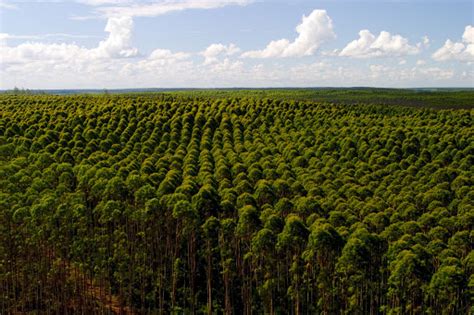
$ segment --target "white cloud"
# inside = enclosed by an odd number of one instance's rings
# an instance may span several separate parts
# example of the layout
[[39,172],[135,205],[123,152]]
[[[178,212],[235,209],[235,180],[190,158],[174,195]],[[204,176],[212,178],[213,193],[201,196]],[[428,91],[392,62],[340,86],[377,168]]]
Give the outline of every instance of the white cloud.
[[152,52],[148,58],[148,59],[153,60],[173,60],[173,61],[186,59],[190,57],[190,54],[182,52],[174,53],[169,50],[165,49],[157,49]]
[[467,70],[466,70],[461,73],[461,77],[469,82],[471,82],[471,86],[474,79],[474,69],[472,68]]
[[[142,3],[127,3],[123,5],[100,6],[96,10],[99,14],[108,17],[119,17],[123,16],[140,17],[153,17],[166,14],[172,12],[193,9],[212,9],[219,8],[231,5],[239,5],[241,6],[249,4],[253,0],[169,0],[165,1]],[[99,5],[101,1],[104,4],[111,1],[91,0],[93,1],[87,1]],[[116,3],[120,3],[122,1],[113,1]]]
[[428,36],[423,36],[422,39],[422,44],[426,47],[428,47],[430,44],[430,40]]
[[225,58],[211,64],[198,63],[188,54],[166,50],[156,50],[147,57],[85,60],[81,59],[53,60],[35,60],[20,64],[10,64],[7,68],[0,67],[0,87],[5,88],[19,87],[44,89],[49,88],[104,88],[179,87],[275,87],[344,86],[383,86],[387,87],[469,85],[472,80],[472,73],[463,73],[440,67],[413,67],[377,65],[370,67],[353,63],[343,64],[324,61],[312,63],[302,62],[292,66],[277,62],[265,62],[255,65],[242,59]]
[[439,49],[432,55],[433,59],[438,60],[436,61],[455,60],[460,60],[469,59],[470,55],[465,53],[465,46],[463,43],[457,42],[453,42],[449,39],[445,42],[444,46]]
[[465,27],[465,30],[463,34],[462,38],[464,42],[470,44],[474,44],[474,27],[471,25],[469,25]]
[[88,51],[87,49],[80,47],[74,44],[48,44],[37,42],[27,42],[14,47],[3,45],[0,46],[0,53],[1,63],[5,65],[12,63],[16,64],[19,63],[26,63],[30,61],[43,60],[49,60],[53,61],[66,60],[70,58],[83,58],[87,55]]
[[[331,64],[325,61],[315,62],[315,63],[292,66],[289,73],[294,85],[305,86],[314,86],[347,85],[349,80],[357,78],[360,74],[356,74],[354,70],[349,68]],[[339,81],[340,83],[336,85],[335,81]]]
[[421,59],[419,60],[417,60],[416,65],[425,65],[426,63],[426,61]]
[[176,71],[176,74],[184,75],[184,71],[181,71],[184,67],[189,70],[193,64],[190,60],[189,62],[190,54],[181,52],[173,53],[172,51],[165,49],[156,49],[147,58],[143,58],[134,62],[127,62],[124,64],[114,64],[114,66],[119,68],[118,72],[122,74],[126,74],[127,76],[132,75],[136,77],[152,77],[160,75],[165,75],[165,78],[169,78],[174,75],[168,72]]
[[420,52],[420,47],[410,45],[407,39],[399,35],[393,35],[383,30],[377,37],[368,30],[361,30],[359,33],[359,39],[350,42],[338,55],[343,56],[357,58],[391,57],[396,57],[416,54]]
[[[132,16],[118,17],[113,16],[108,18],[105,38],[92,48],[85,47],[72,43],[51,43],[39,41],[50,35],[60,37],[59,34],[27,35],[16,35],[0,33],[0,88],[11,88],[15,86],[30,88],[69,88],[174,87],[230,87],[243,86],[254,87],[273,86],[277,87],[290,86],[399,86],[472,85],[473,71],[461,69],[461,71],[439,67],[423,66],[423,62],[417,62],[417,67],[407,67],[404,56],[396,59],[400,64],[367,66],[366,62],[332,57],[340,54],[342,50],[333,50],[326,53],[327,57],[315,63],[308,63],[310,59],[286,60],[261,60],[257,61],[240,58],[240,49],[234,44],[216,43],[199,52],[189,53],[172,51],[165,49],[155,49],[150,54],[139,53],[132,40],[133,23]],[[324,11],[315,10],[297,26],[298,37],[293,40],[284,39],[272,42],[263,50],[258,52],[259,57],[283,57],[313,55],[324,41],[334,37],[331,20]],[[380,36],[373,36],[374,47],[383,46],[386,53],[396,54],[387,48],[398,45],[388,45],[386,40],[379,40],[385,44],[374,44]],[[13,46],[7,45],[10,39],[24,39],[32,41]],[[464,38],[464,43],[469,42],[469,29]],[[393,42],[396,37],[389,35],[388,42]],[[104,1],[87,1],[94,2],[100,7]],[[66,37],[75,35],[61,34]]]
[[[95,36],[81,35],[68,34],[60,33],[47,34],[35,35],[16,35],[4,33],[0,33],[0,62],[7,62],[15,59],[16,54],[13,49],[9,48],[7,44],[9,40],[39,40],[53,38],[59,39],[63,38],[91,38]],[[32,46],[32,43],[24,43],[18,47],[21,48],[16,49],[18,53],[18,51],[25,48],[25,47]],[[37,46],[37,43],[33,44]]]
[[115,5],[122,4],[133,3],[133,0],[76,0],[76,2],[81,3],[87,5],[93,6],[110,5]]
[[106,26],[104,30],[110,34],[107,39],[100,42],[98,47],[94,51],[98,53],[100,56],[107,57],[132,57],[138,55],[138,49],[131,47],[131,41],[133,26],[133,21],[131,17],[123,16],[124,17],[109,18]]
[[18,8],[14,5],[5,1],[1,0],[0,1],[0,9],[16,9]]
[[212,44],[205,49],[201,54],[204,56],[205,60],[205,64],[210,64],[218,62],[220,56],[231,56],[240,52],[240,48],[239,48],[234,44],[232,43],[228,45],[224,45],[220,43],[218,44]]
[[0,62],[5,65],[10,64],[26,63],[36,61],[58,61],[78,63],[79,62],[90,62],[93,60],[133,57],[138,55],[138,49],[131,47],[131,38],[133,26],[133,21],[126,16],[121,18],[110,18],[104,30],[110,34],[106,39],[100,42],[96,48],[88,49],[75,44],[57,43],[51,44],[39,42],[26,42],[16,46],[8,46],[5,40],[19,37],[3,33],[0,36]]
[[444,81],[452,79],[455,75],[455,70],[436,67],[427,67],[417,66],[409,68],[392,67],[390,66],[377,64],[375,65],[370,65],[370,77],[376,82],[380,81],[397,82],[407,82],[420,81],[429,82]]
[[272,41],[262,50],[249,51],[242,54],[242,57],[247,58],[262,58],[285,57],[299,57],[313,55],[318,48],[326,41],[335,38],[332,21],[325,10],[315,10],[308,16],[303,16],[302,21],[296,28],[298,36],[292,43],[287,39],[283,39]]
[[244,65],[244,64],[241,60],[234,61],[228,58],[226,58],[221,62],[215,63],[210,66],[209,68],[209,72],[212,73],[220,75],[228,72],[232,73],[239,72],[243,71]]
[[13,39],[14,40],[22,39],[27,40],[39,40],[51,38],[71,38],[80,39],[93,38],[96,36],[84,35],[71,34],[63,33],[55,33],[31,35],[17,35],[5,33],[0,33],[0,41],[4,41]]
[[474,61],[474,28],[471,24],[465,27],[464,32],[462,36],[462,42],[453,42],[448,39],[442,47],[432,54],[432,58],[438,61],[455,60],[467,62],[471,62]]
[[185,77],[192,70],[192,64],[189,60],[190,54],[179,52],[174,53],[165,49],[156,49],[147,56],[140,55],[137,49],[132,46],[132,39],[133,21],[130,17],[109,18],[105,28],[109,35],[95,47],[89,49],[76,44],[33,42],[26,42],[16,46],[7,45],[8,39],[18,38],[18,36],[0,33],[0,87],[23,86],[43,88],[52,88],[59,86],[70,88],[82,88],[98,86],[115,87],[140,84],[144,87],[146,81],[150,86],[157,78],[169,79],[173,83],[172,77]]
[[417,69],[421,75],[423,75],[430,78],[434,78],[436,80],[446,80],[451,79],[453,78],[455,73],[452,69],[444,69],[437,67],[429,67],[427,68],[421,68]]

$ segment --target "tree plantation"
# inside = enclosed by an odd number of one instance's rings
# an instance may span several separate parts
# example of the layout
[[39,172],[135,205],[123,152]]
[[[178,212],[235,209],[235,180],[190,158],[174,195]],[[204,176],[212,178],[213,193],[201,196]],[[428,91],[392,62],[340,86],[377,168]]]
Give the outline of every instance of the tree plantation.
[[272,97],[270,91],[265,98],[240,92],[219,95],[175,93],[104,95],[0,95],[0,314],[66,314],[171,314],[470,314],[474,287],[474,188],[474,146],[473,109],[435,109],[426,107],[366,104],[339,104],[323,101]]

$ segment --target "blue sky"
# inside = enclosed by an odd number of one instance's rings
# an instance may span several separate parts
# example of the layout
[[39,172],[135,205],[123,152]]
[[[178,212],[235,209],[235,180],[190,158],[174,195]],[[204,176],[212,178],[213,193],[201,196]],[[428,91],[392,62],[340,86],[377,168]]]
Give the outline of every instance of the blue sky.
[[272,87],[295,86],[461,87],[474,87],[474,52],[473,1],[371,1],[329,0],[325,1],[205,0],[78,0],[72,1],[50,0],[24,1],[0,0],[0,89],[7,89],[15,86],[36,89],[61,88],[130,88],[153,87]]

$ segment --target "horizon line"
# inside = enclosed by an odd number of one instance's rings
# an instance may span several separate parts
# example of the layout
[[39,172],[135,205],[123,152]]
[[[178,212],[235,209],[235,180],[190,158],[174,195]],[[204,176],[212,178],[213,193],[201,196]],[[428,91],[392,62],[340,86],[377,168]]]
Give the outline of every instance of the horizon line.
[[407,87],[392,87],[370,86],[306,86],[302,87],[294,86],[274,87],[270,86],[262,87],[256,87],[236,86],[234,87],[148,87],[136,88],[132,87],[110,88],[105,87],[97,88],[48,88],[44,89],[40,88],[34,88],[16,87],[8,89],[0,89],[0,92],[5,92],[12,91],[16,89],[20,90],[41,91],[109,91],[132,90],[274,90],[297,89],[305,90],[306,89],[380,89],[404,90],[423,89],[470,89],[474,90],[474,86],[443,86],[439,87],[429,86]]

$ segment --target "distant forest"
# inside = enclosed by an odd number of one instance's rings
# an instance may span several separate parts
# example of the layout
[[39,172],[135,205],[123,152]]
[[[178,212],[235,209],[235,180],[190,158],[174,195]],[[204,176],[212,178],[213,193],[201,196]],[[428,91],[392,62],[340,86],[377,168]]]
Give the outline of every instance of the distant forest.
[[247,97],[258,98],[267,98],[285,100],[300,100],[320,102],[329,102],[337,104],[358,104],[391,105],[411,106],[449,109],[450,108],[460,108],[469,109],[474,106],[474,88],[423,88],[401,89],[355,87],[351,88],[298,88],[284,89],[278,88],[256,89],[244,89],[240,88],[228,89],[198,89],[160,88],[138,89],[113,89],[43,90],[33,90],[16,87],[12,90],[4,90],[3,94],[17,95],[30,94],[71,95],[121,94],[150,96],[152,93],[160,95],[166,94],[205,98]]

